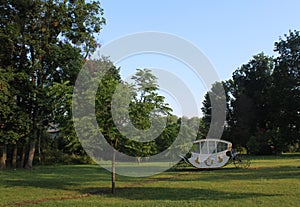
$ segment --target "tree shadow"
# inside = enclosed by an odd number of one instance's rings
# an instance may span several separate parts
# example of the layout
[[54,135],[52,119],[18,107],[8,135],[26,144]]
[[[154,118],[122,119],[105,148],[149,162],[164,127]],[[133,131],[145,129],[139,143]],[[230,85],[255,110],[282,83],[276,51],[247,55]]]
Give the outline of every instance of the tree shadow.
[[[205,170],[193,169],[185,169],[175,170],[169,171],[172,173],[197,173],[208,180],[215,181],[227,179],[230,180],[252,180],[264,178],[271,179],[277,179],[296,178],[300,178],[300,168],[297,166],[282,166],[278,167],[264,167],[244,169],[238,169],[234,167],[230,168],[210,169]],[[196,181],[200,179],[196,177],[193,179],[189,178],[185,178],[183,176],[180,178],[178,178],[178,181],[182,180],[183,181],[187,181],[187,180],[191,181],[195,180]]]
[[239,199],[254,198],[261,197],[265,197],[280,196],[280,194],[270,194],[253,192],[249,193],[231,192],[225,192],[214,190],[209,189],[189,188],[179,188],[157,187],[125,187],[121,188],[117,188],[115,194],[111,194],[111,190],[108,188],[96,188],[84,189],[81,193],[91,193],[89,194],[112,196],[125,199],[134,200],[170,200],[174,201],[181,200],[216,200]]
[[[277,195],[258,193],[230,193],[208,189],[200,189],[193,186],[190,188],[172,188],[172,183],[199,181],[203,180],[217,184],[219,181],[230,180],[250,180],[273,179],[300,178],[300,168],[295,166],[293,167],[259,168],[260,169],[236,169],[228,168],[205,171],[194,170],[183,171],[185,170],[167,172],[167,174],[155,176],[147,178],[123,177],[124,176],[117,177],[117,182],[122,186],[126,185],[126,187],[118,187],[116,196],[134,200],[138,199],[169,200],[184,199],[188,200],[192,199],[200,200],[236,198],[239,199],[258,196],[277,196]],[[84,194],[98,194],[111,195],[111,189],[107,187],[111,182],[110,173],[104,169],[93,166],[63,166],[62,168],[52,167],[45,167],[36,170],[12,173],[14,176],[10,175],[5,177],[0,183],[3,187],[28,186],[49,189],[67,190],[77,192]],[[168,181],[170,185],[167,187],[148,187],[153,182]],[[88,183],[85,187],[84,183]]]
[[59,190],[74,188],[81,183],[88,182],[92,182],[96,180],[96,177],[102,181],[110,181],[107,171],[103,169],[96,166],[84,165],[77,165],[75,166],[72,165],[68,166],[47,166],[37,167],[31,170],[18,169],[17,171],[6,171],[7,176],[6,176],[1,180],[0,184],[5,187],[26,186],[51,189],[61,189]]
[[[97,186],[101,187],[105,184],[106,186],[110,184],[111,180],[111,173],[105,169],[98,166],[90,165],[72,165],[68,166],[64,165],[62,166],[48,166],[36,167],[35,169],[29,170],[20,169],[16,171],[8,171],[10,170],[3,171],[6,175],[1,177],[0,185],[6,187],[14,187],[18,186],[23,187],[28,187],[26,186],[48,189],[69,190],[73,191],[80,192],[82,188],[84,183],[93,183]],[[126,177],[117,175],[117,180],[121,180],[124,182],[137,183],[142,182],[143,178],[135,177]]]

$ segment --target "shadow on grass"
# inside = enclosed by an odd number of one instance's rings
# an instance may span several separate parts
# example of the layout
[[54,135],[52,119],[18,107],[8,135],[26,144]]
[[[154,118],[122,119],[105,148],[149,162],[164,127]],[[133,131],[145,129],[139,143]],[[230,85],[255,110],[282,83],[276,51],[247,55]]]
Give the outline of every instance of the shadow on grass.
[[[300,177],[300,169],[296,166],[282,166],[280,167],[266,167],[245,169],[225,168],[213,170],[209,170],[187,169],[188,170],[181,169],[177,171],[169,171],[164,174],[146,178],[140,178],[117,176],[117,182],[125,186],[117,189],[117,196],[132,199],[183,199],[215,199],[238,198],[258,196],[273,196],[264,194],[254,193],[227,194],[222,192],[204,189],[176,188],[167,188],[161,187],[153,188],[149,187],[151,183],[168,181],[160,185],[168,185],[168,182],[171,183],[190,181],[199,181],[204,180],[208,182],[215,183],[234,180],[239,180],[243,181],[252,180],[271,179],[291,179]],[[25,187],[29,186],[38,188],[66,190],[83,193],[94,194],[110,194],[110,189],[103,186],[110,186],[111,177],[109,172],[98,166],[82,165],[80,166],[45,166],[29,171],[20,170],[14,171],[5,171],[0,174],[0,186],[9,187],[21,186]],[[92,186],[95,188],[90,188]]]
[[244,169],[229,168],[211,169],[203,170],[195,169],[191,168],[187,169],[172,170],[171,173],[185,173],[195,174],[199,173],[199,177],[192,176],[194,177],[192,178],[188,176],[187,177],[183,176],[177,179],[177,181],[195,181],[203,179],[214,181],[223,180],[252,180],[264,178],[271,179],[287,179],[287,178],[291,179],[300,177],[300,168],[297,166],[282,166],[280,167],[264,167]]
[[[30,170],[19,169],[15,171],[10,170],[0,171],[0,186],[9,187],[14,187],[18,186],[23,187],[34,187],[48,189],[68,190],[77,192],[89,185],[99,186],[103,187],[109,185],[111,181],[111,173],[104,169],[96,165],[63,165],[59,166],[40,166]],[[117,176],[117,180],[121,180],[124,182],[136,183],[141,182],[142,178]]]
[[28,186],[41,188],[56,189],[68,189],[72,188],[76,189],[76,186],[80,186],[82,183],[89,182],[95,182],[100,179],[100,180],[109,182],[110,178],[107,171],[97,166],[89,165],[64,165],[60,166],[38,166],[31,170],[19,169],[15,171],[7,170],[2,172],[4,173],[1,176],[0,185],[7,187],[23,186],[24,187]]
[[261,197],[280,196],[280,194],[251,193],[240,193],[231,192],[231,193],[214,190],[207,189],[189,188],[179,188],[157,187],[125,187],[116,189],[116,193],[111,195],[111,189],[105,188],[95,189],[97,188],[89,189],[85,189],[83,193],[89,192],[90,194],[111,196],[125,199],[134,200],[170,200],[174,201],[179,200],[216,200],[239,199],[254,198]]

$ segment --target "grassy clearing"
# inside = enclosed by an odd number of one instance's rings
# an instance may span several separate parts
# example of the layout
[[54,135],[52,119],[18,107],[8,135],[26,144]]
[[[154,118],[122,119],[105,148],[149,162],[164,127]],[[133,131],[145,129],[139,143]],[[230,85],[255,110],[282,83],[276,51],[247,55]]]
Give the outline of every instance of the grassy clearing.
[[300,202],[300,154],[296,155],[288,155],[277,157],[256,157],[252,159],[252,164],[250,168],[246,170],[235,169],[232,164],[222,169],[206,171],[202,171],[191,169],[187,170],[169,171],[154,176],[143,178],[133,178],[121,176],[117,176],[117,192],[114,196],[110,194],[110,173],[96,165],[77,165],[55,166],[45,166],[37,167],[30,171],[20,170],[15,171],[11,170],[0,171],[0,206],[105,206],[176,206],[180,207],[187,206],[270,206],[274,207],[278,206],[298,206]]

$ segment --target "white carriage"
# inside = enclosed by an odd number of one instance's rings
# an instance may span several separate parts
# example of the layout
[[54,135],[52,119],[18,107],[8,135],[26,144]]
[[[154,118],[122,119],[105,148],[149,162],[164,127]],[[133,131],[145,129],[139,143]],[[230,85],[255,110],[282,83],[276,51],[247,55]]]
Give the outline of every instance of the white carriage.
[[218,168],[222,167],[232,161],[236,167],[241,168],[248,168],[250,164],[249,158],[244,155],[235,152],[232,148],[232,143],[224,140],[214,139],[201,139],[203,140],[198,140],[193,143],[193,147],[191,152],[191,156],[188,160],[190,164],[197,168],[203,169]]

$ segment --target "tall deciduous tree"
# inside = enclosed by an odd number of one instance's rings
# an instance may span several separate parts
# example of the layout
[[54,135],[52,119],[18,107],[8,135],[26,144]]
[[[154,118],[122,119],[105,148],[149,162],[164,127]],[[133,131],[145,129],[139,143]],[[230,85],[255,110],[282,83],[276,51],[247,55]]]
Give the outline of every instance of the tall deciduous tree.
[[272,101],[272,129],[273,135],[272,140],[276,147],[277,151],[281,152],[283,150],[289,145],[300,142],[300,71],[300,36],[299,31],[291,31],[276,43],[275,44],[275,50],[279,55],[276,59],[276,65],[272,76],[273,80],[272,96],[270,98]]
[[[132,89],[132,99],[129,106],[129,115],[130,121],[134,126],[137,129],[143,132],[142,135],[138,133],[136,134],[134,133],[130,136],[134,136],[138,137],[136,142],[135,140],[127,142],[125,147],[133,154],[138,158],[145,157],[158,153],[156,143],[153,136],[155,136],[157,130],[159,131],[160,126],[164,126],[164,121],[167,122],[167,120],[162,118],[167,116],[173,111],[165,101],[165,97],[158,94],[159,86],[157,83],[157,77],[151,73],[151,70],[147,69],[137,69],[137,71],[132,78],[133,81],[131,89]],[[138,142],[144,139],[153,141],[142,142]],[[151,127],[150,133],[143,133]],[[166,137],[166,130],[164,134]]]
[[[201,133],[202,138],[208,137],[209,138],[220,138],[215,136],[218,136],[219,131],[223,130],[225,123],[220,123],[220,120],[215,117],[214,121],[212,116],[217,116],[223,114],[220,112],[226,112],[226,107],[223,105],[228,97],[226,97],[221,93],[223,92],[225,83],[223,82],[217,82],[212,85],[212,86],[210,91],[205,94],[203,102],[203,106],[201,109],[203,114],[202,123],[203,124],[199,126],[202,126]],[[215,107],[215,109],[212,108]],[[215,112],[215,114],[212,113]]]
[[28,159],[25,168],[31,168],[35,152],[36,142],[41,139],[42,130],[44,130],[43,122],[47,119],[51,109],[48,106],[46,91],[55,81],[58,82],[69,80],[74,82],[79,69],[81,68],[83,60],[98,47],[94,35],[99,32],[105,21],[101,16],[103,13],[99,2],[95,2],[87,3],[83,0],[56,1],[52,0],[46,1],[39,0],[35,1],[28,0],[24,1],[16,1],[10,0],[1,2],[0,7],[1,14],[0,23],[0,34],[4,47],[1,47],[0,53],[1,61],[1,67],[5,69],[9,67],[13,68],[13,73],[21,73],[22,80],[19,80],[19,87],[17,87],[16,101],[18,106],[22,107],[29,117],[30,121],[30,134],[27,140],[29,147]]
[[[227,94],[227,123],[224,136],[235,144],[246,147],[250,153],[259,154],[279,153],[288,150],[288,146],[293,146],[299,144],[300,126],[300,86],[300,71],[300,36],[298,31],[289,31],[291,32],[275,43],[275,52],[279,52],[277,58],[266,57],[263,53],[254,56],[248,63],[243,65],[233,73],[232,78],[224,83],[224,87]],[[209,92],[205,97],[202,110],[205,113],[203,119],[207,130],[211,117],[211,97]]]
[[246,147],[250,137],[259,135],[260,139],[259,142],[261,146],[268,146],[268,141],[265,133],[268,128],[268,118],[270,105],[269,100],[269,92],[271,85],[271,75],[273,68],[273,59],[261,53],[255,56],[246,64],[242,65],[240,69],[236,70],[233,74],[231,85],[230,95],[232,98],[230,104],[233,110],[233,113],[230,121],[233,139],[237,144]]
[[[132,77],[133,83],[129,84],[121,82],[118,73],[118,70],[109,62],[101,67],[105,67],[107,72],[102,78],[100,84],[96,97],[96,116],[99,127],[106,140],[114,149],[112,152],[112,193],[115,193],[115,150],[117,150],[128,155],[137,157],[139,161],[141,157],[146,157],[155,154],[157,151],[156,141],[140,142],[144,138],[137,132],[131,128],[132,126],[139,131],[145,132],[153,124],[152,119],[154,116],[158,121],[163,116],[167,116],[171,110],[164,101],[164,97],[158,94],[158,86],[156,81],[156,77],[152,74],[150,70],[144,69],[145,70],[138,69],[135,75]],[[142,133],[147,138],[152,137],[152,134]]]
[[[101,81],[96,95],[96,109],[95,109],[97,121],[102,134],[107,141],[113,148],[111,160],[112,160],[112,170],[111,174],[112,188],[112,193],[115,193],[115,178],[116,180],[115,171],[115,150],[119,148],[119,145],[121,137],[117,129],[112,116],[112,104],[113,96],[118,85],[121,84],[121,80],[119,72],[119,69],[114,66],[108,59],[104,58],[104,59],[96,61],[89,62],[88,64],[94,64],[93,68],[96,72],[101,73],[106,73],[102,75]],[[118,97],[122,99],[123,101],[122,97]]]

